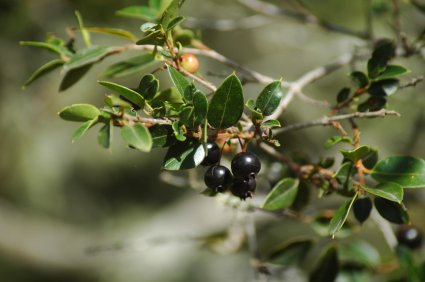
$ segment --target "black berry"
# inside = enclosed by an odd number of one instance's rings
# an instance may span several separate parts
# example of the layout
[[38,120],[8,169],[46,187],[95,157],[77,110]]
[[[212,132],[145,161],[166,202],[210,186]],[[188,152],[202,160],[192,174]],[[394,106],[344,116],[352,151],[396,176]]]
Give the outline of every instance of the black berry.
[[421,247],[422,243],[422,234],[420,230],[413,226],[406,225],[402,225],[399,229],[397,233],[397,239],[400,245],[403,245],[411,249],[417,249]]
[[201,165],[208,166],[215,164],[219,161],[221,157],[221,153],[219,148],[217,144],[215,142],[209,141],[208,141],[206,145],[207,145],[207,155],[202,162]]
[[231,163],[231,167],[232,171],[235,176],[240,177],[254,176],[260,171],[261,167],[261,163],[259,159],[254,153],[248,152],[241,152],[234,157]]
[[217,192],[225,192],[232,182],[232,176],[230,171],[226,167],[218,165],[212,165],[206,172],[204,176],[204,181],[207,187],[211,188],[212,189]]
[[256,185],[256,181],[254,177],[250,176],[247,177],[241,178],[236,178],[234,179],[230,188],[231,193],[236,196],[243,200],[244,200],[249,197],[250,199],[255,191]]

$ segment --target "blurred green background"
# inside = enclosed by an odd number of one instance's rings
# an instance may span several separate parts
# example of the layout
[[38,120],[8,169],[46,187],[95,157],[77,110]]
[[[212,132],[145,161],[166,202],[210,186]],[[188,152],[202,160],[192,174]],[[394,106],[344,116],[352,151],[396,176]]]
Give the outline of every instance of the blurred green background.
[[[113,13],[121,7],[140,4],[144,1],[82,0],[1,0],[0,5],[0,130],[2,137],[0,141],[0,281],[253,281],[254,277],[246,247],[236,253],[219,255],[207,249],[195,238],[225,231],[229,225],[234,227],[236,239],[223,252],[230,253],[240,235],[240,224],[248,215],[236,211],[221,201],[199,195],[200,191],[168,184],[160,179],[162,157],[166,151],[157,150],[147,154],[126,148],[116,133],[111,153],[97,145],[95,129],[73,145],[70,140],[76,125],[59,119],[56,113],[66,105],[87,102],[102,106],[104,90],[96,83],[97,75],[104,67],[122,58],[109,58],[91,70],[85,79],[63,93],[57,93],[61,75],[57,70],[23,91],[21,86],[33,71],[52,57],[47,51],[17,45],[20,40],[43,41],[47,31],[66,38],[65,27],[77,25],[73,12],[78,9],[84,17],[86,25],[128,28],[140,37],[140,21],[117,17]],[[267,75],[291,81],[313,68],[322,65],[365,44],[359,39],[330,32],[286,18],[268,18],[268,23],[254,28],[240,28],[222,31],[207,28],[199,30],[205,43],[212,48],[242,64]],[[425,159],[425,111],[424,83],[405,90],[390,98],[389,108],[399,111],[402,117],[358,121],[362,132],[362,143],[379,148],[381,157],[397,154],[410,154]],[[214,0],[187,0],[181,14],[208,22],[220,19],[240,20],[254,13],[236,1]],[[360,30],[364,27],[364,1],[304,1],[321,17],[338,24]],[[337,155],[337,150],[324,151],[322,144],[334,131],[329,128],[315,128],[283,135],[281,139],[282,151],[290,153],[303,151],[316,160],[323,156]],[[258,230],[259,243],[268,238],[277,243],[286,238],[311,232],[307,226],[293,222],[270,221],[270,217],[260,216]],[[351,68],[347,67],[305,88],[305,94],[316,99],[333,101],[339,89],[350,84],[347,75]],[[327,110],[295,99],[281,120],[286,124],[309,120],[326,114]],[[408,5],[402,4],[402,28],[414,39],[425,27],[425,16]],[[425,193],[419,190],[407,192],[406,201],[414,222],[425,230],[424,215]],[[413,70],[404,80],[424,74],[424,60],[417,56],[395,61]],[[375,16],[376,37],[392,36],[389,13],[382,13]],[[366,223],[359,236],[371,239],[383,253],[389,252],[372,223]],[[201,57],[201,74],[215,73],[228,74],[233,70]],[[203,168],[192,174],[162,174],[172,182],[201,181]],[[94,34],[96,44],[125,44],[121,40]],[[304,275],[294,268],[279,279],[304,280]],[[247,97],[254,96],[262,87],[258,85],[246,85]],[[132,76],[121,81],[136,86],[140,76]],[[260,189],[267,190],[267,180],[264,176]],[[291,1],[273,1],[287,7]],[[358,62],[356,67],[365,70],[365,62]],[[211,75],[212,82],[221,79]]]

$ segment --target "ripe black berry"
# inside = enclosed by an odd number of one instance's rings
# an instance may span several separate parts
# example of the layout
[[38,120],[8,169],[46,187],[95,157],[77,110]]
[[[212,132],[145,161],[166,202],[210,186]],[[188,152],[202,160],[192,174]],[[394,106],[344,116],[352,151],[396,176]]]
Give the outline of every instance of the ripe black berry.
[[215,142],[209,141],[208,141],[206,145],[207,145],[207,151],[208,149],[207,155],[202,162],[201,165],[208,166],[215,164],[219,161],[221,157],[221,153],[219,148],[217,144]]
[[261,167],[261,163],[259,159],[254,153],[248,152],[241,152],[234,157],[231,163],[231,169],[234,175],[238,177],[241,177],[254,176],[260,171]]
[[417,249],[421,247],[422,243],[422,234],[420,230],[413,226],[406,225],[402,225],[398,231],[397,234],[397,239],[400,245],[403,245],[411,249]]
[[232,180],[232,176],[230,171],[226,167],[218,165],[212,165],[206,172],[204,176],[204,181],[207,187],[211,188],[212,189],[217,192],[222,192],[226,191],[227,187],[231,184]]
[[249,197],[250,198],[251,198],[255,190],[256,186],[256,181],[254,177],[250,176],[242,178],[236,178],[234,179],[230,188],[231,193],[236,196],[243,200],[244,200]]

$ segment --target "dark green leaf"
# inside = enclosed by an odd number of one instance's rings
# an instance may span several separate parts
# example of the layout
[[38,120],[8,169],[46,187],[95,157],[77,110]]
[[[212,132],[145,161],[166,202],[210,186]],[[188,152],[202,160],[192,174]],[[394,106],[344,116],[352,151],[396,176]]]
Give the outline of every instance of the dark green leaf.
[[345,159],[349,160],[355,164],[356,163],[360,160],[370,158],[372,155],[376,154],[376,150],[368,146],[361,146],[352,150],[341,150],[341,152]]
[[404,206],[398,203],[380,197],[376,197],[374,201],[377,210],[381,216],[392,223],[401,224],[409,223],[409,216]]
[[91,32],[99,33],[116,36],[125,38],[131,41],[132,42],[136,42],[137,40],[136,36],[132,33],[129,31],[122,29],[115,28],[95,27],[84,27],[85,30]]
[[346,88],[342,88],[339,92],[337,96],[337,102],[340,103],[341,103],[348,99],[348,98],[350,94],[350,90],[351,92],[350,88],[344,87]]
[[34,72],[28,79],[25,83],[24,86],[25,87],[29,85],[37,79],[42,76],[56,69],[64,64],[64,61],[61,59],[56,59],[51,61],[50,61],[43,65]]
[[373,246],[366,242],[355,239],[354,240],[350,240],[344,243],[339,245],[339,256],[341,261],[345,261],[349,263],[354,262],[372,268],[378,266],[381,262],[380,254]]
[[262,122],[261,126],[269,128],[280,127],[281,127],[281,125],[279,121],[274,119],[272,119]]
[[281,86],[281,81],[274,81],[265,87],[259,95],[256,101],[256,108],[259,109],[264,116],[268,116],[272,114],[276,110],[280,103],[283,94]]
[[112,91],[113,91],[122,96],[129,101],[134,104],[143,109],[145,101],[143,97],[137,92],[129,88],[112,82],[104,81],[98,81],[98,83]]
[[193,113],[194,123],[195,126],[202,124],[205,120],[207,116],[208,110],[208,101],[205,94],[202,91],[198,90],[193,94],[193,100],[194,109]]
[[152,145],[153,148],[161,148],[168,147],[175,143],[176,142],[176,138],[174,136],[173,130],[170,125],[162,124],[157,124],[153,126],[149,128],[149,129],[152,139],[153,144]]
[[409,72],[409,70],[401,66],[397,65],[388,65],[386,69],[381,73],[377,79],[381,80],[395,77]]
[[185,0],[172,0],[170,4],[168,6],[163,13],[160,21],[163,26],[166,27],[170,24],[173,19],[178,16],[180,7],[184,1]]
[[99,116],[100,112],[98,108],[92,105],[88,104],[73,104],[75,105],[68,106],[63,109],[59,112],[59,116],[63,119],[69,121],[85,122],[91,120],[95,119]]
[[161,30],[157,30],[152,32],[151,32],[145,36],[141,39],[136,42],[137,45],[161,45],[163,44],[165,39],[163,34]]
[[364,102],[358,105],[357,110],[360,112],[369,112],[378,111],[384,108],[387,102],[386,98],[382,97],[374,96],[372,96]]
[[208,120],[211,126],[217,129],[224,129],[232,126],[237,123],[242,115],[244,106],[244,102],[243,91],[241,83],[238,77],[234,73],[233,75],[228,76],[220,86],[215,93],[210,103],[208,114]]
[[351,176],[353,171],[353,164],[350,162],[345,162],[337,171],[335,175],[335,179],[343,186],[345,192],[350,192],[352,189],[352,181]]
[[368,169],[372,169],[376,164],[378,161],[378,152],[376,149],[368,147],[370,148],[370,152],[361,158],[363,166]]
[[187,86],[188,88],[190,84],[189,83],[183,75],[178,71],[172,67],[170,66],[167,67],[170,76],[173,82],[173,83],[183,98],[184,96],[185,98],[185,93]]
[[339,263],[337,249],[334,245],[330,245],[325,252],[324,255],[322,255],[318,264],[312,272],[309,277],[309,282],[317,282],[321,281],[325,282],[331,282],[335,281],[339,271]]
[[113,126],[111,126],[111,122],[107,122],[99,131],[98,136],[98,142],[102,147],[106,149],[110,148],[110,147],[112,140],[112,132]]
[[180,122],[189,127],[194,127],[194,120],[193,115],[194,107],[192,106],[186,106],[180,110],[179,116]]
[[115,77],[122,77],[134,74],[138,74],[142,73],[147,69],[153,67],[158,67],[164,64],[163,62],[155,60],[152,54],[142,54],[144,55],[137,56],[121,62],[119,62],[110,66],[104,71],[102,72],[101,76],[104,77],[114,78]]
[[88,130],[90,128],[97,123],[98,120],[97,117],[95,119],[84,122],[74,133],[73,135],[72,142],[74,142],[81,138]]
[[399,88],[399,84],[400,84],[398,79],[383,79],[385,80],[381,80],[373,82],[370,86],[368,90],[368,93],[373,96],[382,97],[389,96],[395,93]]
[[101,60],[102,59],[112,52],[115,49],[112,47],[91,47],[83,49],[80,50],[72,56],[68,62],[64,65],[64,70],[67,71],[79,68],[83,66],[90,65]]
[[152,7],[140,6],[129,6],[117,11],[117,15],[125,17],[140,19],[148,21],[154,21],[156,18],[156,10],[151,8]]
[[149,100],[153,98],[155,96],[159,89],[159,80],[155,78],[156,77],[151,74],[146,74],[148,75],[143,76],[139,84],[138,92],[146,99]]
[[167,32],[168,31],[172,29],[179,24],[185,20],[186,18],[182,16],[178,16],[176,17],[170,21],[166,28]]
[[159,93],[159,94],[154,97],[154,100],[158,100],[175,104],[182,104],[183,102],[183,98],[177,88],[173,87]]
[[90,65],[86,65],[79,68],[72,69],[69,71],[65,73],[64,78],[63,78],[59,87],[59,91],[65,91],[76,83],[90,70],[93,65],[94,64],[88,64]]
[[376,180],[380,182],[393,182],[398,184],[405,188],[421,188],[425,187],[425,160],[408,156],[392,156],[381,161],[374,167],[371,176]]
[[184,142],[177,142],[169,148],[165,157],[163,164],[164,169],[171,170],[179,170],[190,169],[195,167],[199,165],[203,160],[205,156],[205,152],[202,144],[195,139],[189,139]]
[[329,234],[333,236],[339,231],[345,222],[348,216],[350,210],[353,204],[357,197],[357,193],[352,199],[347,201],[337,209],[333,217],[330,222],[329,227]]
[[363,88],[369,84],[369,80],[366,74],[362,72],[358,71],[355,71],[350,74],[351,81],[352,80],[359,88]]
[[325,141],[324,146],[327,150],[328,149],[337,144],[342,142],[351,144],[352,143],[352,139],[350,137],[346,136],[332,136]]
[[389,61],[394,57],[395,53],[395,46],[394,42],[390,40],[384,39],[379,42],[373,51],[371,59],[369,59],[367,66],[369,78],[377,78],[386,68]]
[[291,178],[285,178],[278,182],[267,196],[263,205],[262,208],[266,210],[277,210],[290,207],[293,203],[296,197],[298,190],[299,180]]
[[372,203],[369,197],[362,197],[364,198],[359,198],[354,202],[353,207],[353,212],[357,220],[361,223],[362,223],[369,218],[370,213],[372,209]]
[[135,148],[145,152],[149,152],[151,150],[152,146],[152,139],[150,134],[147,128],[140,124],[135,124],[133,125],[124,125],[121,129],[121,135],[125,142],[129,145]]
[[284,242],[282,245],[278,245],[274,247],[272,251],[266,256],[266,261],[273,264],[277,264],[287,266],[293,264],[297,265],[307,256],[308,252],[312,249],[313,245],[313,241],[308,239],[299,239],[297,240],[292,240],[288,242]]
[[400,203],[402,202],[404,193],[403,192],[403,187],[395,183],[388,182],[386,183],[379,183],[376,187],[372,188],[364,186],[361,187],[367,192],[376,196]]

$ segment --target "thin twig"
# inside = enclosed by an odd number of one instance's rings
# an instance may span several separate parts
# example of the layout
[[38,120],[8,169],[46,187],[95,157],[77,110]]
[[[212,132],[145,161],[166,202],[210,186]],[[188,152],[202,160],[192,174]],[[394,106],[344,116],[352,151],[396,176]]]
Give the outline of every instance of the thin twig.
[[239,19],[220,19],[214,20],[202,19],[194,18],[190,17],[186,19],[183,25],[186,27],[195,29],[199,28],[204,29],[211,29],[221,31],[229,31],[239,29],[237,30],[244,29],[250,29],[257,28],[263,26],[272,22],[272,20],[266,16],[257,14],[247,17]]
[[381,109],[381,110],[373,112],[356,112],[349,114],[338,115],[329,117],[326,116],[315,120],[306,122],[289,125],[283,128],[274,130],[274,135],[282,134],[282,133],[290,131],[302,129],[317,126],[324,126],[333,125],[330,123],[337,121],[345,120],[355,118],[371,118],[375,117],[394,116],[400,116],[400,113],[390,110]]

